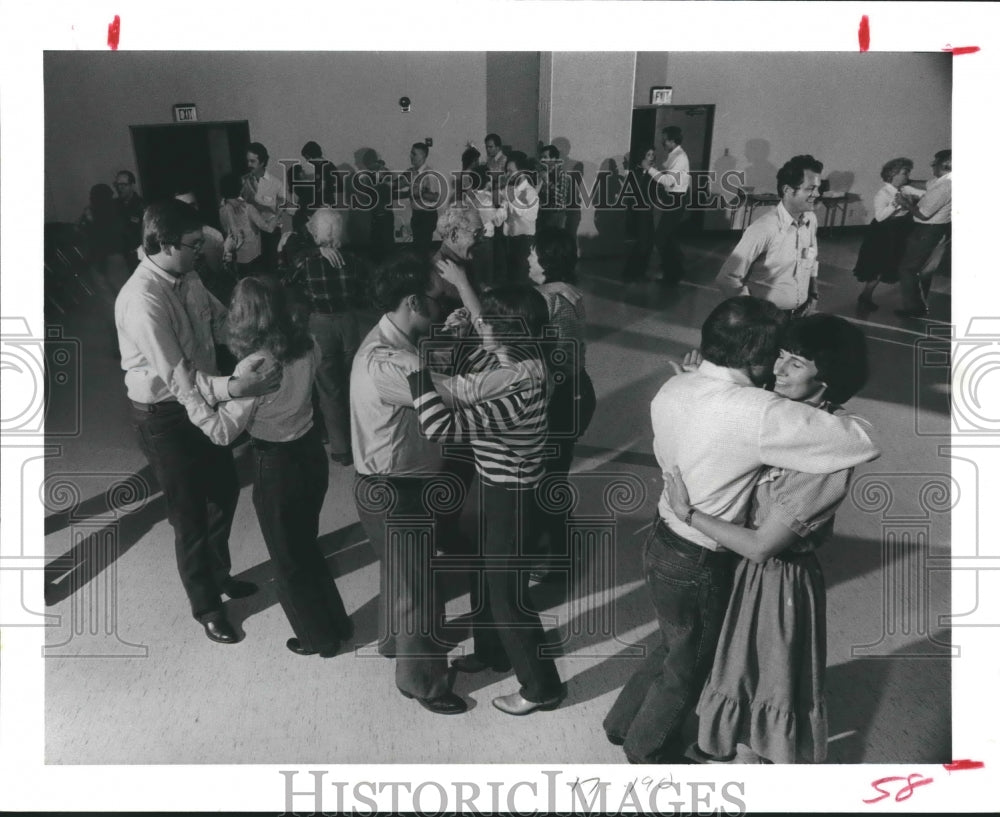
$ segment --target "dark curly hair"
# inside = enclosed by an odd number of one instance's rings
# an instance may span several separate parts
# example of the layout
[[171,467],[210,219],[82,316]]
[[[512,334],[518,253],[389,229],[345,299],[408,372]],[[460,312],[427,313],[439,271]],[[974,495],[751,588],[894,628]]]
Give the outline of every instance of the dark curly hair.
[[813,362],[817,369],[816,378],[827,386],[824,397],[831,402],[840,405],[856,394],[866,384],[869,374],[868,350],[865,334],[859,327],[843,318],[832,314],[818,313],[804,317],[791,320],[780,333],[778,343],[780,349]]
[[255,277],[246,277],[237,284],[232,297],[227,321],[228,335],[228,348],[238,360],[263,349],[269,352],[281,363],[288,363],[304,356],[314,345],[307,326],[290,307],[285,291],[278,283]]
[[571,232],[564,229],[550,227],[539,230],[534,237],[534,246],[539,263],[545,275],[545,283],[562,282],[576,284],[577,247]]

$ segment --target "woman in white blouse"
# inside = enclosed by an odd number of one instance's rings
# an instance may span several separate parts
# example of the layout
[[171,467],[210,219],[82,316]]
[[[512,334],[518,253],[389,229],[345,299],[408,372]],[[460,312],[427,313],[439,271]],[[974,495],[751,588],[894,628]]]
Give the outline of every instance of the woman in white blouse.
[[913,167],[913,162],[909,158],[901,157],[886,162],[881,171],[881,177],[885,183],[874,196],[874,217],[866,232],[857,259],[853,275],[865,285],[858,299],[859,310],[870,312],[879,308],[871,297],[878,283],[896,283],[899,279],[899,266],[908,233],[912,225],[912,218],[909,210],[905,205],[904,198],[918,199],[924,192],[909,185],[909,174]]
[[318,427],[313,420],[312,391],[321,353],[305,325],[287,305],[283,289],[276,283],[249,276],[236,285],[228,317],[228,346],[238,360],[235,376],[253,367],[262,359],[282,364],[282,384],[276,392],[256,398],[233,399],[212,408],[197,389],[190,364],[183,360],[174,371],[174,389],[192,421],[216,444],[228,445],[247,429],[255,454],[253,502],[275,574],[278,598],[295,635],[285,643],[289,650],[300,655],[333,656],[354,629],[318,544],[319,517],[329,482],[328,464]]

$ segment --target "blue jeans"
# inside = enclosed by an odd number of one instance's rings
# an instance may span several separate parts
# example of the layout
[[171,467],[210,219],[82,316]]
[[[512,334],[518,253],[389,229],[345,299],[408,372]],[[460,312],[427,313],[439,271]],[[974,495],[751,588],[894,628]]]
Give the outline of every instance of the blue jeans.
[[337,587],[318,544],[319,519],[329,482],[328,463],[318,429],[315,425],[305,435],[293,441],[280,443],[252,440],[256,463],[253,491],[253,503],[274,571],[279,603],[302,647],[316,651],[335,650],[348,633],[350,621]]
[[682,749],[677,743],[684,721],[695,705],[711,667],[731,589],[733,571],[738,557],[727,551],[711,551],[678,536],[658,517],[645,545],[643,561],[644,576],[651,595],[659,626],[659,641],[622,690],[602,724],[610,740],[622,743],[627,758],[634,763],[663,763],[677,757]]

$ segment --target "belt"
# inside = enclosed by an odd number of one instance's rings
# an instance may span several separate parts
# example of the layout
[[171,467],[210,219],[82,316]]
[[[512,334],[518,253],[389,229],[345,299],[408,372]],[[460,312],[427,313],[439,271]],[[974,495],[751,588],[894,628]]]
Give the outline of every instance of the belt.
[[137,410],[152,414],[169,412],[173,411],[184,410],[180,403],[176,401],[165,401],[157,403],[142,403],[130,399],[131,405]]
[[711,550],[682,536],[675,531],[657,514],[656,523],[657,528],[665,534],[671,546],[680,551],[696,557],[710,560],[717,559],[728,559],[732,557],[731,552],[724,550]]

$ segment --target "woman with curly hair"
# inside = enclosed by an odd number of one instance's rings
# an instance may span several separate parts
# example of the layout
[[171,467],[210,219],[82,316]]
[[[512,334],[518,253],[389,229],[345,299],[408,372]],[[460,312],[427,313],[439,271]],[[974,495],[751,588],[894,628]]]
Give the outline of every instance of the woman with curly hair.
[[229,400],[212,409],[197,389],[190,364],[183,360],[174,371],[175,389],[190,418],[215,444],[229,445],[245,430],[249,432],[255,455],[253,502],[274,570],[280,602],[295,635],[286,642],[288,649],[300,655],[334,656],[354,629],[318,545],[319,517],[329,482],[327,461],[318,426],[314,423],[312,397],[320,351],[297,312],[289,308],[280,285],[250,276],[236,285],[228,316],[228,346],[238,360],[234,377],[253,368],[262,359],[282,365],[282,384],[276,392],[259,397]]

